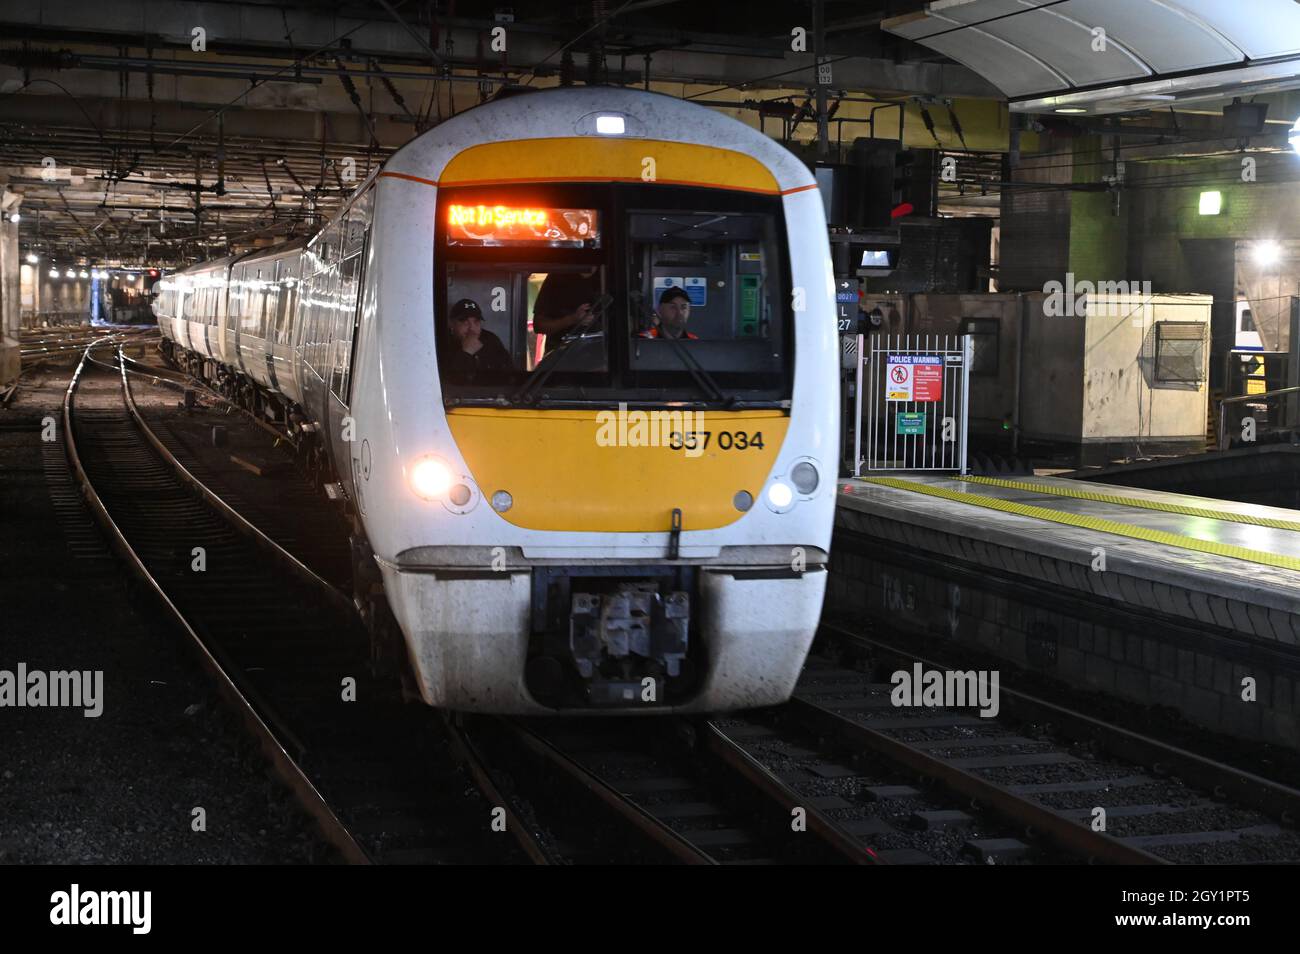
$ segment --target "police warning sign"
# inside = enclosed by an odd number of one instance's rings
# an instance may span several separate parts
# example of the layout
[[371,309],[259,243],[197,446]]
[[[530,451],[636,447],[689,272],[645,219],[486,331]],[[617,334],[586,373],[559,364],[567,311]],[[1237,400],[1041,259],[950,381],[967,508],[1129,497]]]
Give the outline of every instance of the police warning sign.
[[942,400],[943,358],[937,355],[904,355],[888,354],[885,387],[887,401],[936,402]]

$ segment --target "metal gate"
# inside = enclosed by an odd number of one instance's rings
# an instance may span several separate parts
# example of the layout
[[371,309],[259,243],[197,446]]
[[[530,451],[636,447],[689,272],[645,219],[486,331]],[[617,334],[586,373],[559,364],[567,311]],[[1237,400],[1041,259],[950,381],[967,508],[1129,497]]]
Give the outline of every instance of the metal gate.
[[864,472],[891,471],[967,471],[967,446],[970,368],[972,361],[972,338],[968,335],[859,335],[856,390],[855,477]]

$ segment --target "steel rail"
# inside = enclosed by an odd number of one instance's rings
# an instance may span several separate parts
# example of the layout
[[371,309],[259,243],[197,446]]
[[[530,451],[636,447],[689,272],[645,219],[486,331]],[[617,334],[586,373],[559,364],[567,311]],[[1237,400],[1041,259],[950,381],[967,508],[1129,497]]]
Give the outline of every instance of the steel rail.
[[165,446],[145,420],[134,399],[123,355],[119,349],[119,368],[125,402],[133,419],[151,446],[174,470],[180,478],[195,489],[209,505],[219,513],[233,528],[256,544],[282,564],[288,571],[305,583],[318,588],[325,594],[337,611],[355,614],[355,608],[350,598],[336,587],[321,577],[239,513],[191,473]]
[[504,727],[515,740],[549,765],[557,769],[600,801],[629,825],[679,862],[690,865],[717,865],[718,861],[615,790],[604,781],[564,753],[553,744],[511,720],[501,719],[498,723]]
[[[1017,720],[1051,722],[1055,731],[1075,740],[1097,742],[1112,756],[1156,768],[1160,772],[1176,775],[1185,782],[1209,790],[1218,797],[1234,801],[1268,815],[1285,824],[1294,825],[1300,818],[1300,791],[1236,767],[1213,760],[1182,748],[1002,685],[998,689],[1001,709]],[[900,658],[918,662],[931,669],[947,669],[944,665],[836,624],[822,622],[821,628],[860,645],[883,650]]]
[[876,854],[842,829],[819,809],[806,803],[808,799],[798,794],[733,740],[714,722],[710,720],[704,723],[702,736],[705,749],[729,769],[788,813],[800,808],[805,813],[807,831],[814,834],[835,853],[854,864],[884,864]]
[[76,368],[64,396],[62,411],[65,447],[68,459],[90,509],[108,535],[111,544],[133,572],[154,594],[188,639],[205,669],[213,679],[219,692],[236,711],[276,773],[316,822],[324,837],[339,850],[345,860],[355,864],[371,864],[369,855],[334,811],[303,769],[287,751],[243,689],[219,661],[137,554],[105,506],[82,464],[72,425],[76,391],[91,351],[99,345],[91,343]]
[[554,855],[531,831],[516,809],[514,803],[500,789],[492,778],[484,758],[472,739],[457,722],[452,714],[444,710],[441,715],[454,753],[470,774],[480,791],[489,802],[505,812],[506,830],[512,834],[520,848],[535,864],[542,865],[556,864],[558,860]]
[[946,761],[808,700],[795,695],[787,705],[787,711],[817,731],[846,738],[853,745],[879,753],[891,760],[989,807],[993,811],[1019,825],[1027,826],[1067,851],[1083,857],[1116,864],[1169,864],[1166,860],[1104,833],[1095,831],[1013,793],[1004,787],[966,771]]

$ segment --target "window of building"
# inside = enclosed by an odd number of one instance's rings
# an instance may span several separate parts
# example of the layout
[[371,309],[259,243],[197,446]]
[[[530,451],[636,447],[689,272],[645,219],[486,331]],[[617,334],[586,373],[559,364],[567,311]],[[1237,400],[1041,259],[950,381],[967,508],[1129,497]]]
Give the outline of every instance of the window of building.
[[1198,322],[1158,321],[1155,325],[1155,378],[1157,382],[1198,384],[1204,379],[1206,324]]

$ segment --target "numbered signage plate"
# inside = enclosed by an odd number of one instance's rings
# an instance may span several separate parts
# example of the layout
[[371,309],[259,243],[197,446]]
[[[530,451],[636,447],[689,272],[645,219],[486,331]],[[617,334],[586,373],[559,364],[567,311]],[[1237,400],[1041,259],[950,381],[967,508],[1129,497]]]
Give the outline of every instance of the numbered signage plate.
[[924,435],[926,430],[926,412],[899,412],[895,419],[895,434],[902,436],[915,436]]

